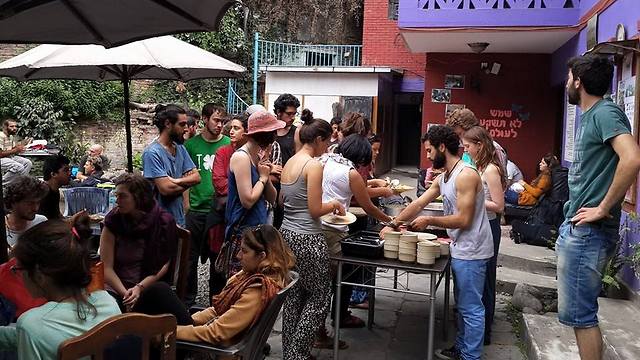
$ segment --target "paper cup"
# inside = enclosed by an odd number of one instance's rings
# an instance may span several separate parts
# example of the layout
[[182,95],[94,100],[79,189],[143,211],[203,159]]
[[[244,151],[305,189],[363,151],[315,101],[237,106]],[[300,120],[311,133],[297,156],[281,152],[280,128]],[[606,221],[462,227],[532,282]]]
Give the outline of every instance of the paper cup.
[[416,257],[415,255],[411,255],[399,254],[398,258],[400,261],[407,262],[414,262],[416,261]]
[[419,242],[420,241],[433,241],[437,240],[437,236],[429,233],[419,233],[417,234]]
[[393,232],[389,232],[383,235],[385,240],[393,239],[398,240],[402,234],[401,232],[391,231]]
[[435,264],[435,258],[433,257],[417,257],[417,263],[424,265],[431,265]]
[[418,241],[418,235],[414,233],[405,233],[399,237],[401,241],[414,242],[414,243]]

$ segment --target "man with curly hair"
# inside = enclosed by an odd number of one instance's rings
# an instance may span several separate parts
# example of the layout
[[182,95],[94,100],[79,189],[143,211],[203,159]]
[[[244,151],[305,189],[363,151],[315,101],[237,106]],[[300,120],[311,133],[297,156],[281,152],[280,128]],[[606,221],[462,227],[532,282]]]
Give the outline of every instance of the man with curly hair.
[[48,187],[46,183],[30,176],[18,176],[13,183],[9,185],[4,193],[4,204],[8,212],[6,219],[6,239],[10,250],[15,245],[21,235],[28,229],[38,224],[47,220],[45,216],[37,214],[42,200],[48,193]]

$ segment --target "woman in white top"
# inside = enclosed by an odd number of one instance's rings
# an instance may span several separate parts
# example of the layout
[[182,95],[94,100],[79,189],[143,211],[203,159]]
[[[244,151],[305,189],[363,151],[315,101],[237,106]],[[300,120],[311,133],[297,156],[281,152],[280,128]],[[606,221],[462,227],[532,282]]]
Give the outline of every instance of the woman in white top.
[[494,243],[494,255],[488,263],[487,273],[483,297],[483,303],[485,307],[485,345],[490,343],[491,326],[495,309],[495,298],[496,268],[499,249],[501,232],[500,223],[500,215],[504,210],[504,191],[506,187],[506,172],[495,150],[493,139],[485,128],[480,126],[475,126],[465,132],[462,140],[465,150],[471,156],[482,179],[485,195],[485,203]]

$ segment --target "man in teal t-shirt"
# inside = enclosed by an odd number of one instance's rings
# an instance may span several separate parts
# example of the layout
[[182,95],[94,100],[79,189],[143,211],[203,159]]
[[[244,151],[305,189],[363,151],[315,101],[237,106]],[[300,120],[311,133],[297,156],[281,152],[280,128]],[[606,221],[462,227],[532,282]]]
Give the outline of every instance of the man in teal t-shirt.
[[189,189],[188,193],[185,193],[185,209],[188,200],[188,211],[186,215],[186,227],[191,233],[190,266],[185,304],[189,306],[194,304],[198,289],[197,268],[198,259],[204,246],[208,246],[207,236],[209,228],[207,222],[215,192],[212,182],[212,168],[215,156],[218,149],[230,143],[230,139],[221,133],[223,122],[223,117],[227,115],[224,107],[211,104],[207,104],[203,107],[202,114],[204,126],[200,134],[193,137],[186,142],[185,146],[191,158],[196,165],[201,177],[201,183]]
[[574,157],[569,176],[569,200],[565,205],[565,221],[559,230],[559,236],[555,246],[558,259],[558,317],[560,322],[574,329],[580,354],[583,358],[602,359],[603,346],[602,337],[598,325],[598,297],[602,288],[602,274],[605,266],[613,254],[619,237],[618,232],[622,201],[627,189],[631,186],[640,170],[640,149],[631,133],[631,126],[623,111],[616,104],[602,98],[610,88],[613,77],[613,65],[609,59],[595,55],[572,58],[568,63],[569,71],[566,89],[569,103],[580,107],[582,112],[581,123],[576,135]]

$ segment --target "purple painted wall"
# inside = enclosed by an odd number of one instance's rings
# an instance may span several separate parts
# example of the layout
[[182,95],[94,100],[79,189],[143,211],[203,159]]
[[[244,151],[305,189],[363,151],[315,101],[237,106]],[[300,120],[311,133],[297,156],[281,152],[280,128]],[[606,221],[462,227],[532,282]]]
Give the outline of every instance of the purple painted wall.
[[[618,0],[598,16],[598,31],[597,36],[598,42],[605,42],[614,37],[617,24],[622,23],[625,27],[628,39],[638,35],[638,21],[640,21],[640,2],[636,0]],[[586,50],[587,32],[586,28],[560,48],[552,55],[551,68],[551,85],[565,84],[567,73],[566,62],[570,57],[583,54]],[[632,231],[623,232],[622,237],[624,252],[629,253],[629,245],[640,243],[640,226],[631,222]],[[631,269],[625,268],[620,275],[625,282],[635,291],[640,291],[640,282]],[[598,0],[582,0],[580,12],[580,16],[586,14],[593,6],[597,4]],[[624,212],[620,223],[625,224],[629,216]],[[638,201],[635,211],[640,213],[640,201]],[[579,124],[579,110],[576,122],[576,128]],[[564,161],[563,153],[563,165],[570,166],[569,162]],[[566,117],[562,128],[566,131]]]
[[580,0],[429,0],[399,0],[398,27],[455,27],[460,26],[471,27],[476,26],[480,27],[495,26],[568,26],[575,25],[580,17]]

